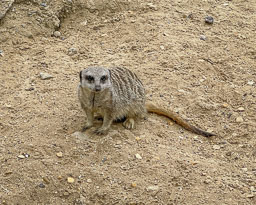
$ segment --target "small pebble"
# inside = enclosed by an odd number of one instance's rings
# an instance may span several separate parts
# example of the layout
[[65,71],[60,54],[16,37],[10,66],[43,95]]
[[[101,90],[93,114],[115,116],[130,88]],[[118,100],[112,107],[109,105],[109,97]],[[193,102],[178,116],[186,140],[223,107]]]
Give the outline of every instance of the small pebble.
[[75,178],[69,177],[67,179],[68,184],[69,183],[74,183],[75,180],[73,179]]
[[227,103],[223,103],[222,105],[225,109],[226,108],[229,106]]
[[91,183],[93,181],[91,179],[87,179],[87,183]]
[[220,146],[218,145],[213,145],[213,149],[218,150],[220,149]]
[[24,159],[26,157],[23,155],[19,155],[18,158],[20,159]]
[[240,107],[239,106],[238,111],[242,112],[246,110],[245,109],[244,107]]
[[142,139],[139,137],[134,138],[137,140],[135,141],[140,141]]
[[207,39],[205,35],[200,35],[200,40],[206,41],[205,40]]
[[[250,85],[254,85],[255,82],[253,81],[248,81],[247,84]],[[0,51],[0,53],[1,53],[1,52]]]
[[252,198],[256,195],[253,194],[249,194],[245,196],[248,198]]
[[61,35],[62,34],[58,31],[56,31],[52,34],[57,38],[59,38]]
[[141,155],[137,153],[136,155],[135,153],[135,157],[138,159],[142,159]]
[[136,183],[131,183],[131,187],[135,188],[137,185]]
[[42,183],[40,183],[39,186],[41,188],[45,188],[45,185]]
[[209,16],[208,15],[205,19],[205,23],[209,24],[213,24],[214,20],[213,17]]
[[68,51],[68,55],[72,56],[73,55],[77,54],[78,52],[76,48],[69,48]]
[[242,117],[240,116],[236,118],[236,122],[240,123],[244,121]]
[[54,77],[47,73],[40,72],[40,78],[43,80],[45,80],[53,78]]
[[242,171],[247,172],[249,170],[246,168],[242,168]]
[[4,54],[4,53],[1,49],[0,52],[0,56],[2,56],[3,58]]
[[145,189],[148,191],[155,191],[159,190],[159,187],[157,186],[152,185],[154,186],[149,186]]
[[62,152],[58,152],[57,154],[56,152],[57,157],[61,158],[62,156],[63,158],[63,153]]
[[161,45],[160,48],[160,49],[164,50],[165,48],[165,47]]

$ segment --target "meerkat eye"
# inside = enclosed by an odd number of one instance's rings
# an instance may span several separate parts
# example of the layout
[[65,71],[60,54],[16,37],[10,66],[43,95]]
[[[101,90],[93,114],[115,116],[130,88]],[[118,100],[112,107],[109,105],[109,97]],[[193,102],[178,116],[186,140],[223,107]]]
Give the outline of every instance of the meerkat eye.
[[94,77],[89,75],[84,77],[86,78],[85,79],[88,81],[90,82],[88,83],[93,83],[94,81]]
[[102,76],[101,78],[101,82],[105,82],[108,78],[107,76]]

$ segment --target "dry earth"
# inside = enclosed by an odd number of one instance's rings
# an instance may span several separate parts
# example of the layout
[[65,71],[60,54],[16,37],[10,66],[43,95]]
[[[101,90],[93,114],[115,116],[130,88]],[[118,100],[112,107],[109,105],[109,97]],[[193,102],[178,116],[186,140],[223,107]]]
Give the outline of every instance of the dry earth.
[[[2,0],[0,4],[0,161],[0,204],[134,204],[256,204],[256,47],[256,0],[176,0],[140,1],[118,0],[114,1],[98,0],[41,0]],[[150,114],[147,120],[140,121],[134,130],[125,130],[121,124],[114,124],[109,134],[103,137],[93,136],[88,132],[81,134],[77,133],[86,122],[86,118],[79,105],[77,97],[78,74],[81,69],[91,65],[114,66],[124,66],[137,73],[146,86],[148,99],[160,105],[173,110],[193,124],[201,128],[219,134],[209,139],[193,134],[164,118]],[[205,24],[205,16],[212,16],[214,20],[213,24]],[[46,73],[54,77],[43,81],[39,73]]]

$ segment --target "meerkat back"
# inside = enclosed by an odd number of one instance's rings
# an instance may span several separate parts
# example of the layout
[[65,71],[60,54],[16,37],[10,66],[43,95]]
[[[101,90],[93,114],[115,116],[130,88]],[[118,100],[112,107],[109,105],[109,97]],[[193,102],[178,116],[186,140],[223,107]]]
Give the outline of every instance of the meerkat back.
[[139,79],[136,74],[127,69],[118,67],[108,70],[110,71],[110,75],[111,81],[113,88],[113,105],[115,106],[115,110],[117,110],[117,114],[116,118],[124,117],[140,117],[146,113],[145,104],[145,91],[144,87],[142,83]]

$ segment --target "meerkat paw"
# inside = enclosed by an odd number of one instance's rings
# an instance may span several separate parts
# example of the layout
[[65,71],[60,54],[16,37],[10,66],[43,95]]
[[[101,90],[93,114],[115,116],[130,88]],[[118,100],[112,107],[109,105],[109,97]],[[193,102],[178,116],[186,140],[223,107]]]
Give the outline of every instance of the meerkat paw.
[[94,125],[85,125],[82,129],[81,131],[84,132],[88,129],[92,127]]
[[97,128],[94,132],[94,134],[99,135],[106,135],[108,133],[108,129],[103,128],[101,127],[102,128]]
[[127,118],[123,124],[123,126],[127,129],[133,129],[135,126],[135,120],[132,118]]

